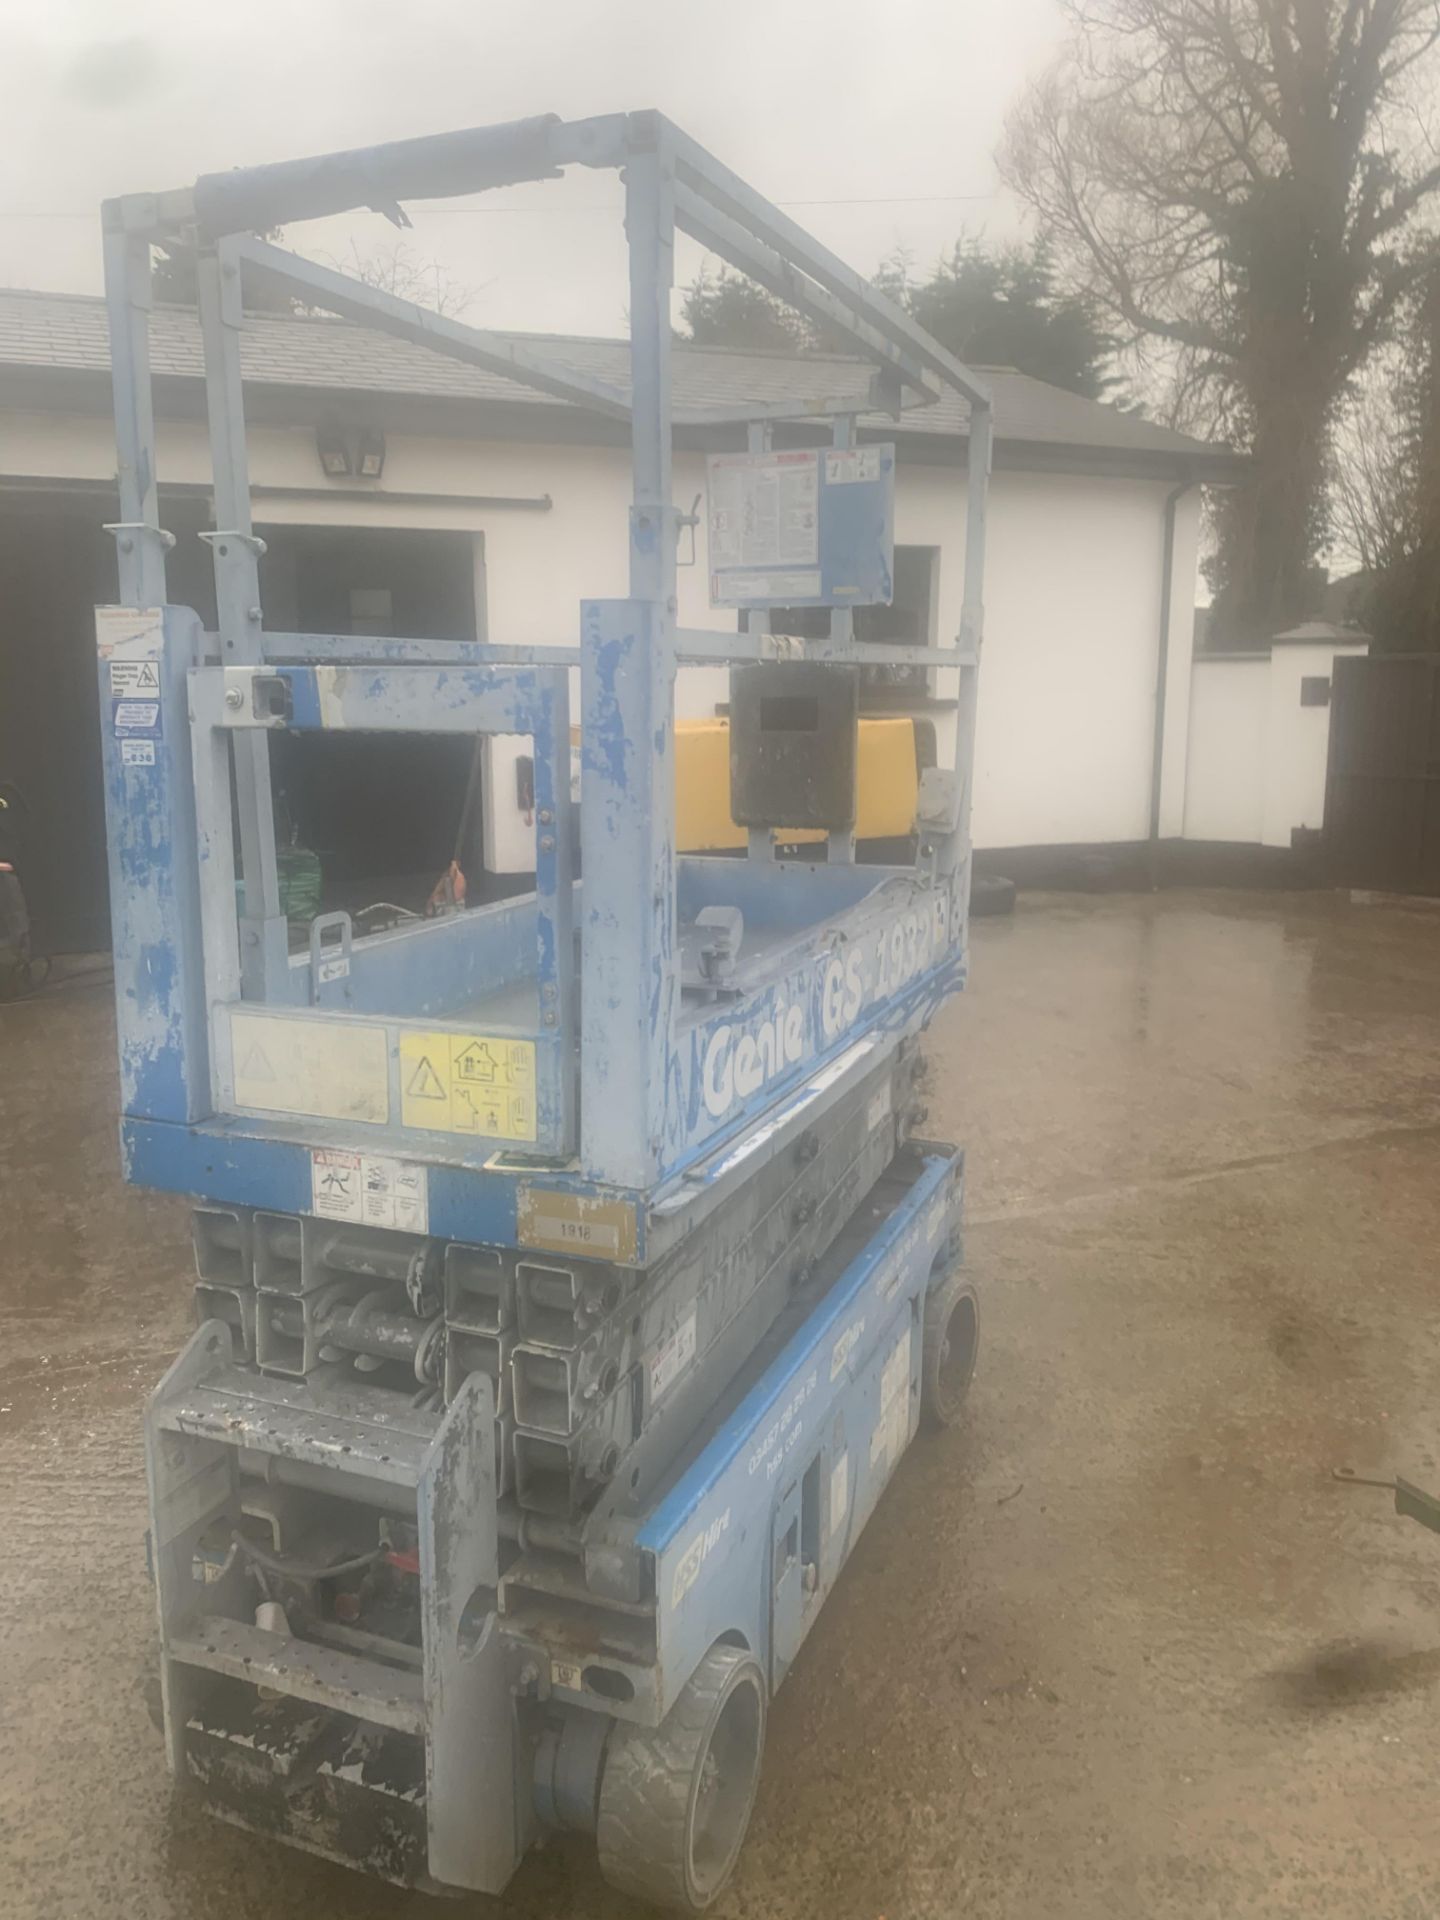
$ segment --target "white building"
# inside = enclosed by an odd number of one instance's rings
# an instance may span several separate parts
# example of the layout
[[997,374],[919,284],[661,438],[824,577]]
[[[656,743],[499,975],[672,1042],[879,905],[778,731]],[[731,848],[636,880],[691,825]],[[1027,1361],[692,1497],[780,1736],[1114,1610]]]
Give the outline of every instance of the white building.
[[[255,315],[247,324],[243,352],[257,525],[270,544],[262,582],[268,627],[574,645],[579,600],[625,593],[629,475],[625,428],[501,379],[339,321]],[[1185,834],[1191,719],[1193,607],[1201,486],[1235,477],[1235,455],[1007,370],[993,372],[996,422],[974,805],[975,844],[986,850],[1132,848]],[[50,879],[32,879],[35,914],[69,939],[95,941],[104,916],[90,603],[113,595],[113,560],[101,524],[115,517],[105,311],[99,299],[9,292],[0,302],[0,773],[21,783],[43,828]],[[950,642],[959,628],[966,480],[965,411],[957,399],[917,415],[861,417],[860,435],[897,443],[896,607],[867,615],[873,636]],[[199,339],[189,311],[160,307],[152,320],[162,520],[178,539],[170,560],[170,594],[214,620],[209,550],[197,536],[211,525]],[[835,387],[849,365],[676,345],[676,403],[733,406]],[[868,705],[932,716],[942,747],[949,720],[948,675],[901,668],[866,690]],[[682,509],[704,490],[704,451],[741,442],[733,427],[678,431],[674,494]],[[546,340],[546,352],[623,385],[628,349],[614,340]],[[731,627],[735,615],[709,609],[703,519],[693,563],[679,571],[682,622]],[[705,715],[727,694],[723,672],[695,670],[681,689],[681,712]],[[374,479],[326,471],[325,453],[356,467],[362,441],[383,467]],[[797,424],[787,440],[803,445],[815,432]]]

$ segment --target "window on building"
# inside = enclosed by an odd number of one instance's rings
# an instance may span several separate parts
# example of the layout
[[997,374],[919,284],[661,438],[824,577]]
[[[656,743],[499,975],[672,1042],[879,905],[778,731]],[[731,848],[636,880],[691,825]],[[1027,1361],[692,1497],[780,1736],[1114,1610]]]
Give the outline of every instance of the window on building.
[[[897,645],[931,645],[935,643],[939,552],[934,547],[896,546],[894,558],[894,595],[891,605],[858,608],[855,612],[855,638],[868,642]],[[930,670],[922,665],[898,662],[894,665],[866,664],[861,670],[861,707],[867,711],[903,710],[928,699],[931,685]],[[804,638],[823,638],[829,631],[829,612],[825,609],[772,608],[769,631]]]

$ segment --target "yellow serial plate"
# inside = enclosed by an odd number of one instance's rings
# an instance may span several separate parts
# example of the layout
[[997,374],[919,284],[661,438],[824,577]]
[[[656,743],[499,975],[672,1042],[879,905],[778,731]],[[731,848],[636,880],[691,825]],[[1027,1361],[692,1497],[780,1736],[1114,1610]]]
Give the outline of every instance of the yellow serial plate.
[[624,1265],[634,1264],[637,1256],[638,1228],[635,1207],[630,1203],[524,1185],[517,1193],[517,1240],[525,1247],[606,1259]]
[[399,1049],[402,1124],[408,1127],[531,1142],[536,1140],[535,1042],[510,1038],[433,1030],[402,1032]]

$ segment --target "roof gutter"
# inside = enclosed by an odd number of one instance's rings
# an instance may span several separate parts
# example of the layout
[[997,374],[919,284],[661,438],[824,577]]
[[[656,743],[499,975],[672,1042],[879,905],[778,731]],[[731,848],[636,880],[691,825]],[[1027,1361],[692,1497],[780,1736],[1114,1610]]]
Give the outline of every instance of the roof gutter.
[[1169,491],[1163,507],[1162,569],[1157,640],[1147,858],[1149,883],[1152,890],[1159,887],[1161,798],[1164,768],[1164,739],[1168,686],[1171,614],[1174,574],[1176,514],[1179,501],[1199,483],[1192,472]]

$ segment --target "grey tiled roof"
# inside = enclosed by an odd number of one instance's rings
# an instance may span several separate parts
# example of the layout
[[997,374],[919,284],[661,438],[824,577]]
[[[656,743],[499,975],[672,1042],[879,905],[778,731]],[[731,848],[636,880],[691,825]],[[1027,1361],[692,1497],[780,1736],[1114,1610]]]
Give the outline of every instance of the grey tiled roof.
[[[245,382],[266,388],[352,391],[557,408],[569,405],[507,379],[341,320],[247,314],[240,353]],[[997,438],[1003,442],[1115,453],[1230,458],[1227,448],[1197,440],[1005,368],[986,372],[994,394]],[[677,344],[673,357],[673,387],[676,406],[731,409],[774,400],[865,391],[870,369],[856,360],[826,356],[791,357]],[[109,373],[105,303],[97,297],[0,290],[0,369]],[[628,388],[628,345],[623,341],[569,336],[510,334],[568,369],[598,376],[620,389]],[[155,375],[199,379],[203,370],[197,319],[190,309],[158,306],[151,319],[151,360]],[[949,394],[933,406],[905,413],[904,432],[958,437],[966,432],[967,407],[959,395]]]

